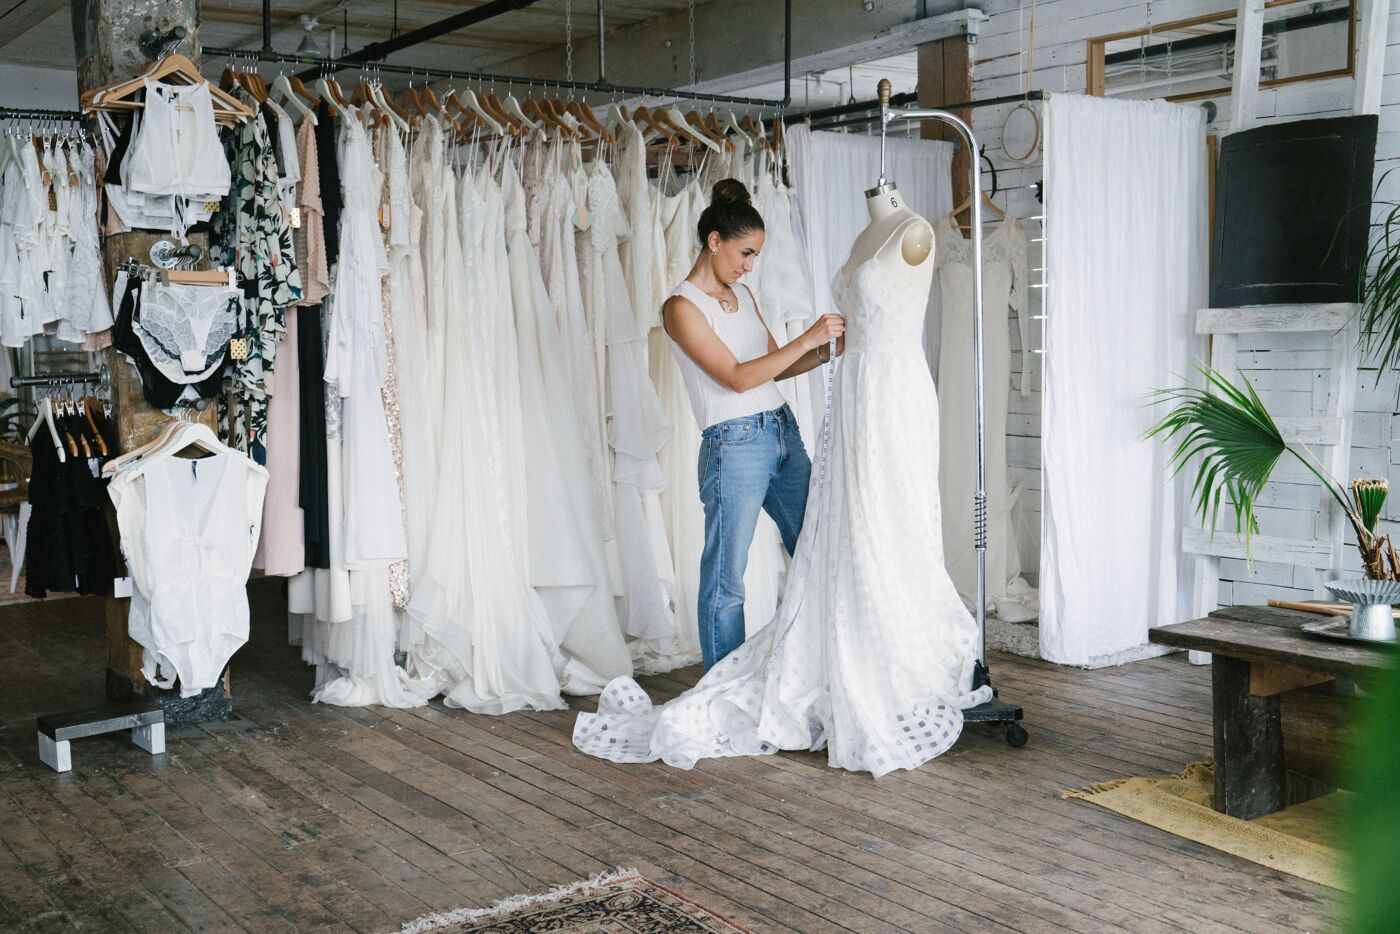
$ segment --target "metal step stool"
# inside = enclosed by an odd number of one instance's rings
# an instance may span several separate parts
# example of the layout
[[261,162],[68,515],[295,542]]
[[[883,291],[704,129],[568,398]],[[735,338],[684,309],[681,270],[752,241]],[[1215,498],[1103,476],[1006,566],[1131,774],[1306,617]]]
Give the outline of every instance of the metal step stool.
[[133,743],[154,755],[165,753],[164,718],[162,709],[153,703],[126,703],[86,711],[45,715],[37,718],[39,757],[46,765],[58,772],[66,772],[72,769],[71,740],[127,729],[131,729]]

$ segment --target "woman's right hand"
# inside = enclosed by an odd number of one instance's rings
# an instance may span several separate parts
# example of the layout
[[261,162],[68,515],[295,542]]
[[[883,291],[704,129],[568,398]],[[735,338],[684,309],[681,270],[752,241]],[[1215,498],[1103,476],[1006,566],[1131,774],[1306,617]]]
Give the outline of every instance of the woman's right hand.
[[838,314],[831,313],[822,315],[802,336],[803,344],[807,350],[814,350],[842,337],[845,329],[844,318]]

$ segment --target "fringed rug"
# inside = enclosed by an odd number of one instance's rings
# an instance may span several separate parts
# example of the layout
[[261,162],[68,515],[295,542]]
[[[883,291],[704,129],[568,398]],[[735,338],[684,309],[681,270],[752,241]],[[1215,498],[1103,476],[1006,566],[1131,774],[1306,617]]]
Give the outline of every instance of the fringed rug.
[[1178,776],[1157,779],[1133,778],[1095,784],[1085,791],[1065,791],[1062,797],[1082,799],[1144,823],[1250,861],[1333,888],[1342,888],[1342,865],[1339,853],[1330,843],[1345,792],[1335,792],[1248,822],[1213,810],[1214,775],[1211,764],[1192,763]]
[[620,870],[534,896],[517,896],[486,909],[460,908],[450,912],[424,916],[403,926],[398,934],[600,934],[750,934],[749,930],[630,870]]

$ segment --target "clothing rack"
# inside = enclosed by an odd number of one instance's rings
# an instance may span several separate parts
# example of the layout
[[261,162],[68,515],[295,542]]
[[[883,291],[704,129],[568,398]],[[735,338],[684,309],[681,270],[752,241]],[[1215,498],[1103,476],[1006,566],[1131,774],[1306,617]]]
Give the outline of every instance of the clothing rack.
[[0,119],[44,119],[76,122],[80,122],[84,115],[79,111],[59,110],[35,108],[18,108],[0,107]]
[[[472,82],[480,84],[550,88],[599,93],[647,97],[674,98],[761,108],[780,111],[784,109],[783,102],[778,100],[699,92],[682,89],[621,85],[605,82],[591,82],[541,78],[379,63],[365,64],[356,61],[369,74],[380,72]],[[328,72],[341,67],[336,59],[271,52],[205,46],[201,53],[208,57],[251,60],[273,63],[307,65],[326,68]]]
[[[979,633],[978,655],[973,674],[973,689],[992,685],[986,654],[986,493],[984,384],[982,198],[984,193],[977,159],[969,166],[973,289],[973,336],[976,484],[974,499],[974,533],[977,568],[977,592],[974,610]],[[880,165],[877,187],[867,192],[867,197],[893,190],[886,176],[886,127],[895,120],[925,121],[934,120],[950,125],[973,152],[980,152],[974,132],[964,119],[946,109],[916,107],[891,108],[890,82],[883,78],[879,83]],[[991,700],[963,712],[965,721],[1005,725],[1007,742],[1014,747],[1024,746],[1029,736],[1019,722],[1023,716],[1022,707],[1001,701],[993,687]],[[1013,95],[1001,102],[1023,100],[1027,95]],[[936,475],[930,482],[938,483]]]
[[[788,114],[783,117],[786,123],[806,121],[812,124],[814,128],[827,129],[871,124],[881,120],[881,101],[865,101],[801,113]],[[954,111],[1032,101],[1045,101],[1047,94],[1042,90],[1033,90],[1029,92],[937,105],[937,110]],[[890,106],[896,107],[917,103],[917,94],[912,91],[890,96]],[[832,122],[822,122],[855,114],[849,119],[837,119]]]
[[10,378],[9,384],[11,388],[51,386],[92,383],[100,383],[103,375],[99,372],[88,372],[86,373],[54,373],[38,374],[30,376],[15,376]]

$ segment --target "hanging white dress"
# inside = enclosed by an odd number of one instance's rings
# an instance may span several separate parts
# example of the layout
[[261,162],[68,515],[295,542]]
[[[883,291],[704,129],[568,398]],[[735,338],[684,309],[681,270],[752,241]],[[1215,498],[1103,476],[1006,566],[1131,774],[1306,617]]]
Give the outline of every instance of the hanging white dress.
[[[1013,623],[1038,617],[1038,592],[1021,577],[1020,554],[1011,515],[1011,490],[1008,480],[1006,444],[1010,379],[1009,311],[1023,314],[1026,244],[1023,224],[1010,218],[985,234],[983,243],[985,470],[987,501],[986,590],[988,610]],[[976,486],[974,380],[972,355],[973,297],[971,243],[945,214],[936,225],[936,246],[942,319],[939,349],[938,391],[942,410],[941,447],[947,454],[940,465],[939,486],[947,511],[942,529],[948,571],[969,606],[976,598],[977,566],[974,545],[973,503]]]
[[[447,359],[461,362],[453,377],[455,407],[439,439],[435,510],[424,579],[416,586],[410,610],[425,634],[423,644],[409,654],[413,673],[443,695],[445,704],[479,713],[502,714],[524,708],[540,710],[563,708],[556,670],[561,668],[548,618],[513,548],[505,491],[509,482],[496,440],[500,432],[496,393],[494,321],[485,302],[484,205],[474,184],[460,185],[448,166],[437,188],[446,210],[444,288]],[[466,199],[459,211],[457,194]]]
[[344,202],[340,222],[340,252],[325,376],[342,398],[343,472],[344,492],[347,504],[344,533],[345,566],[351,570],[386,567],[407,557],[407,547],[381,390],[387,368],[380,279],[389,272],[378,224],[379,195],[382,182],[363,126],[352,120],[343,129],[340,166]]
[[[786,188],[777,186],[766,174],[758,181],[754,198],[755,206],[764,219],[766,233],[764,246],[751,273],[745,279],[752,287],[767,326],[781,346],[806,330],[820,312],[816,309],[807,266],[803,257],[803,245],[797,241],[792,215],[793,205]],[[810,456],[814,452],[814,440],[821,413],[814,410],[812,390],[818,381],[815,375],[806,374],[777,383],[797,417],[799,429]]]
[[587,201],[590,224],[586,237],[580,237],[589,320],[602,323],[605,330],[605,381],[607,406],[607,438],[612,457],[611,466],[622,594],[618,610],[638,668],[651,672],[668,670],[694,661],[677,645],[676,586],[657,495],[667,485],[656,455],[670,435],[656,390],[648,374],[646,332],[637,324],[620,259],[619,245],[632,237],[612,175],[604,165],[596,162],[588,176]]
[[927,478],[938,473],[938,406],[922,348],[924,290],[889,284],[876,263],[858,266],[849,285],[837,283],[841,310],[847,317],[846,351],[839,364],[829,424],[830,447],[813,472],[805,522],[778,616],[679,697],[657,709],[631,678],[612,683],[600,698],[598,712],[577,717],[573,744],[586,753],[621,762],[662,761],[686,769],[702,758],[826,748],[831,766],[878,775],[914,767],[948,750],[961,732],[963,709],[989,699],[990,688],[970,689],[978,630],[943,568],[939,494]]
[[556,640],[569,662],[561,686],[566,693],[592,694],[613,678],[631,671],[631,661],[617,621],[610,578],[598,546],[603,536],[592,510],[576,508],[590,497],[584,442],[571,393],[568,365],[538,263],[527,236],[524,193],[512,164],[503,166],[506,245],[518,343],[524,445],[526,453],[525,489],[529,539],[529,578],[544,601]]

